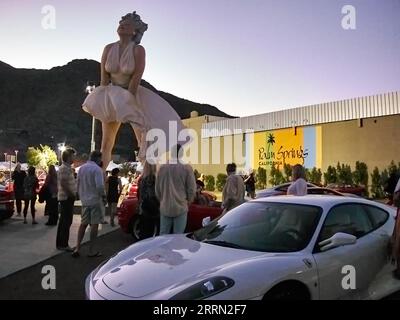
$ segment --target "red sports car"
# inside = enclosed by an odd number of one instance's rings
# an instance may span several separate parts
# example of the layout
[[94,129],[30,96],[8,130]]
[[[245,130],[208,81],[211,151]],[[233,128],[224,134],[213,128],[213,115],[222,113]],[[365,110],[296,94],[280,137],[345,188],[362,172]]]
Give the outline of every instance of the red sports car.
[[339,192],[347,194],[353,194],[358,196],[363,197],[366,195],[366,188],[362,186],[352,185],[343,185],[331,184],[327,187]]
[[5,186],[0,184],[0,221],[10,218],[13,214],[14,212],[14,195],[13,191]]
[[[209,206],[203,206],[198,204],[192,203],[189,207],[187,224],[186,228],[186,232],[194,231],[201,228],[203,219],[209,217],[213,220],[222,214],[221,202],[215,201],[216,196],[208,192],[202,192],[209,199]],[[133,234],[132,235],[135,239],[139,239],[139,216],[137,212],[138,197],[127,197],[122,202],[117,212],[119,224],[124,232]],[[157,225],[154,228],[154,235],[158,234],[159,231]]]

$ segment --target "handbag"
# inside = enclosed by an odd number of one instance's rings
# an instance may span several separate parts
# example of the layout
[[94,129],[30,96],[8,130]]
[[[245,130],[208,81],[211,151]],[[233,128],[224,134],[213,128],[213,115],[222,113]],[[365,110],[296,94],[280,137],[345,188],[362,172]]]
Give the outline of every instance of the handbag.
[[51,196],[50,191],[50,189],[47,184],[43,185],[38,194],[39,198],[39,200],[38,198],[39,203],[43,203],[48,200],[49,200]]

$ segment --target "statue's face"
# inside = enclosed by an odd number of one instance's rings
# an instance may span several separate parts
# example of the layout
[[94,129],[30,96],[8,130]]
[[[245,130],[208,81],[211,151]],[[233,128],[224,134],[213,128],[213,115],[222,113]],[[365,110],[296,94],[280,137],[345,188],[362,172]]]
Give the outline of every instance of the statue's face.
[[135,30],[134,25],[132,20],[128,19],[123,19],[125,20],[121,20],[118,27],[117,32],[120,35],[128,35],[132,36],[135,34]]

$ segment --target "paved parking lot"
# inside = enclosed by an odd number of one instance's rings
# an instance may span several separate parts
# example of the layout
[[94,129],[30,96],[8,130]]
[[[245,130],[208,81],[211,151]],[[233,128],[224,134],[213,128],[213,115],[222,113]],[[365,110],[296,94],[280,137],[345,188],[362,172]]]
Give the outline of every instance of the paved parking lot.
[[[37,204],[37,220],[39,224],[35,225],[31,225],[31,217],[29,211],[27,219],[29,224],[23,224],[23,218],[15,215],[12,218],[0,223],[0,262],[0,279],[10,274],[61,253],[56,248],[56,240],[57,226],[46,226],[47,216],[44,216],[44,204]],[[76,245],[78,228],[80,223],[80,215],[74,215],[73,222],[70,231],[70,246],[73,247]],[[99,234],[101,235],[117,229],[118,227],[111,228],[109,224],[99,226]],[[84,240],[88,241],[88,231]]]
[[[133,243],[132,237],[117,229],[100,237],[97,242],[103,254],[101,257],[93,258],[86,257],[85,253],[87,249],[85,244],[82,248],[82,255],[78,258],[72,258],[70,253],[63,253],[59,254],[28,268],[19,271],[4,278],[0,279],[0,299],[25,300],[25,299],[66,300],[79,300],[85,298],[84,289],[85,277],[103,261],[107,259],[117,252],[125,248]],[[54,267],[56,272],[56,289],[52,290],[44,290],[42,287],[42,280],[45,274],[42,274],[42,268],[49,265]]]

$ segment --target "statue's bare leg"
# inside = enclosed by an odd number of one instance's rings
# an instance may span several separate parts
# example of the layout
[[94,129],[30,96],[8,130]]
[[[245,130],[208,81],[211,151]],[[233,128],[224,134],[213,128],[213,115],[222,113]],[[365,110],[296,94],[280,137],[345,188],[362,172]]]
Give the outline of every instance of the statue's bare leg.
[[139,148],[141,146],[142,138],[142,130],[136,127],[137,128],[133,128],[138,144]]
[[145,137],[143,129],[137,127],[132,124],[131,125],[131,126],[135,134],[137,141],[139,149],[140,148],[138,156],[139,160],[138,158],[139,161],[144,161],[145,159],[145,150],[140,149],[143,147],[142,142],[143,141],[145,140]]
[[102,141],[101,148],[103,165],[103,169],[106,169],[110,161],[111,161],[112,151],[114,147],[115,141],[116,136],[120,127],[121,123],[116,122],[112,122],[108,123],[103,122],[102,125]]

